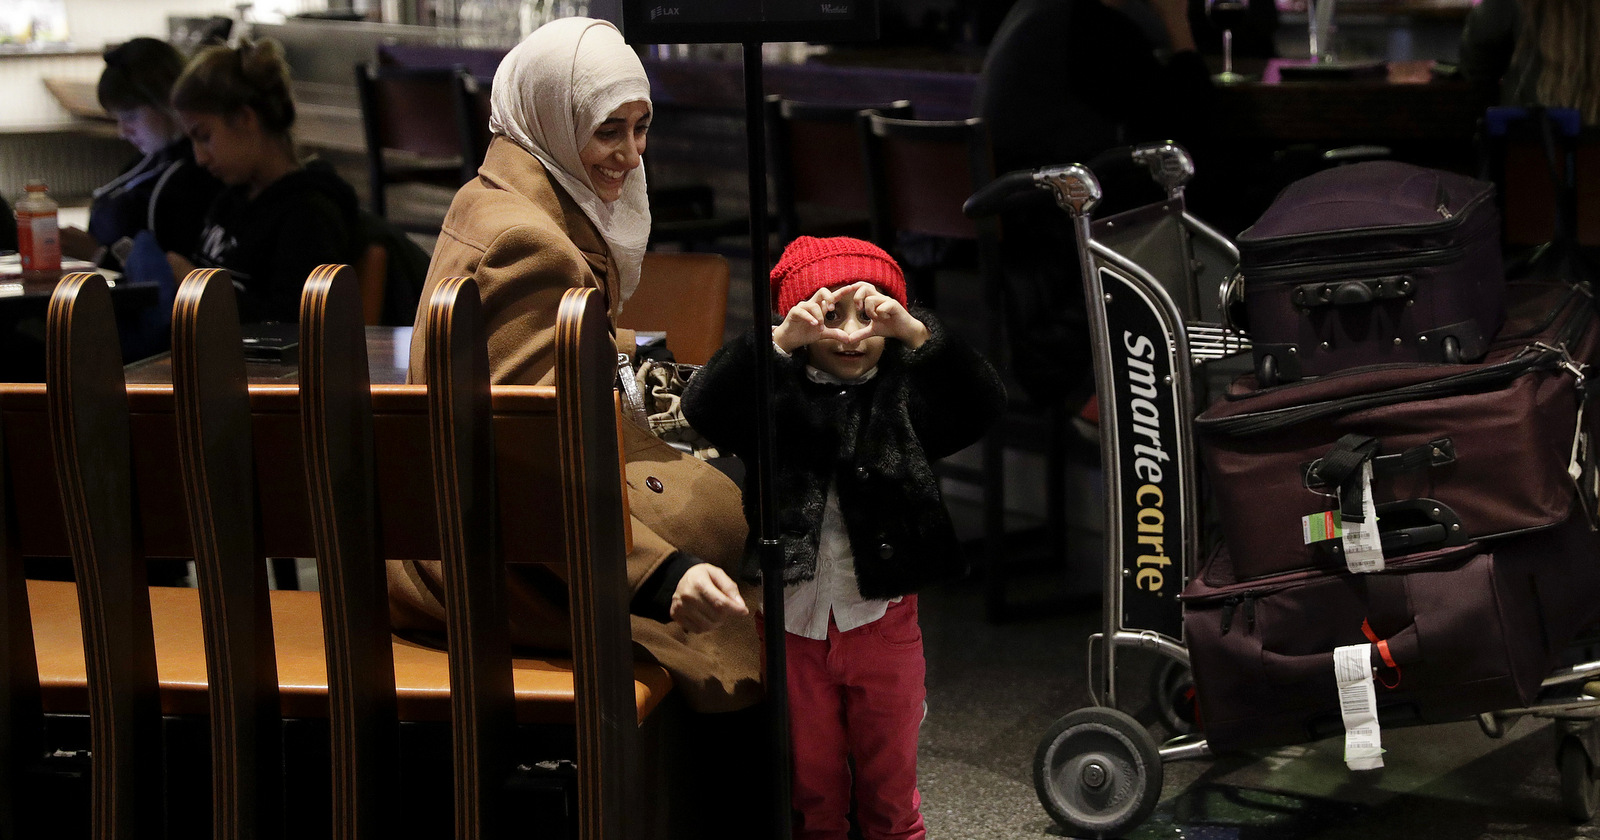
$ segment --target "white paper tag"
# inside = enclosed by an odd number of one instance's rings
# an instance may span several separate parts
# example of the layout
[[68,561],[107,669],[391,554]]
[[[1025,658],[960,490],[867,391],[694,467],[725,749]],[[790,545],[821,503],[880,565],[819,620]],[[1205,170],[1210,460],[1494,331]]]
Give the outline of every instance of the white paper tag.
[[1343,531],[1341,539],[1347,569],[1353,573],[1368,573],[1380,571],[1385,567],[1379,534],[1377,513],[1371,487],[1372,481],[1372,470],[1370,460],[1361,464],[1361,486],[1363,521],[1345,521],[1341,523]]
[[1370,664],[1371,644],[1363,644],[1338,647],[1334,653],[1334,666],[1341,713],[1346,733],[1345,746],[1345,761],[1350,770],[1371,770],[1383,767],[1380,730],[1377,718],[1374,681]]

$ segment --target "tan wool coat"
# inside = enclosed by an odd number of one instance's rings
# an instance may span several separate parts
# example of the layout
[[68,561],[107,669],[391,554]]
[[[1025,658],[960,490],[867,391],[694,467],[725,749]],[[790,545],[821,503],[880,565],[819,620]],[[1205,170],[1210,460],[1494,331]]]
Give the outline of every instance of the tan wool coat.
[[[440,278],[468,275],[475,277],[484,306],[492,378],[495,383],[548,384],[553,382],[555,316],[561,295],[569,288],[594,287],[605,291],[613,319],[618,311],[617,272],[600,233],[532,155],[505,138],[495,137],[476,178],[458,191],[444,220],[421,299],[426,301]],[[634,547],[627,557],[628,579],[635,592],[674,550],[686,551],[735,573],[747,533],[738,487],[718,470],[677,450],[621,418],[627,490]],[[753,618],[730,620],[711,633],[689,634],[677,625],[632,615],[632,638],[670,672],[691,706],[701,711],[726,711],[750,705],[760,697],[760,660]],[[545,568],[511,568],[507,591],[514,643],[542,649],[568,648],[566,606],[544,593],[561,590]],[[389,572],[390,607],[397,630],[442,631],[442,574],[436,562],[391,561]],[[413,342],[410,365],[413,382],[423,376],[422,348]]]

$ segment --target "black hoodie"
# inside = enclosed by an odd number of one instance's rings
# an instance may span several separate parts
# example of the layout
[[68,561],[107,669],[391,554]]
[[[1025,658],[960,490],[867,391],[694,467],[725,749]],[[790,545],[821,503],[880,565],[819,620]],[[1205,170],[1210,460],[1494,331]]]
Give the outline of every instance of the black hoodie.
[[355,264],[363,247],[356,193],[327,163],[315,160],[276,181],[251,200],[246,185],[232,186],[223,191],[211,206],[192,262],[199,268],[220,267],[231,272],[238,295],[242,322],[297,322],[300,291],[309,273],[320,265],[330,263]]

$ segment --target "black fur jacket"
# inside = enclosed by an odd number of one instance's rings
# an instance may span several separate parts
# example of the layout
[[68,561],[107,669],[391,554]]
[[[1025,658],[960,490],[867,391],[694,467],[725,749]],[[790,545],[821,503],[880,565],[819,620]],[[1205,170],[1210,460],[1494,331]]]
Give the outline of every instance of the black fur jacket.
[[[822,385],[807,379],[804,349],[787,359],[774,353],[772,409],[775,431],[776,522],[786,585],[815,577],[821,525],[830,479],[835,482],[863,598],[883,599],[910,593],[931,582],[962,576],[968,567],[942,498],[931,463],[976,442],[1004,410],[1005,390],[991,364],[921,308],[911,312],[929,328],[931,338],[915,351],[888,339],[876,376],[860,385]],[[757,350],[753,333],[724,346],[690,382],[682,399],[689,422],[723,451],[753,462],[757,438],[755,405]],[[740,575],[750,583],[761,580],[754,492],[745,494],[745,508],[752,530]]]

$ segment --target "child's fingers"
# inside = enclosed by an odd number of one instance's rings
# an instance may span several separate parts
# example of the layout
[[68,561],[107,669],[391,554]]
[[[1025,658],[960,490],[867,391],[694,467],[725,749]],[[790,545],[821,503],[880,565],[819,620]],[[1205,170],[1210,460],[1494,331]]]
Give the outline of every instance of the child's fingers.
[[858,342],[870,337],[874,334],[874,329],[871,325],[861,328],[851,333],[844,339],[845,343],[853,343]]
[[836,327],[824,327],[819,335],[819,339],[833,339],[841,342],[848,343],[853,340],[851,333],[847,333],[841,329]]

